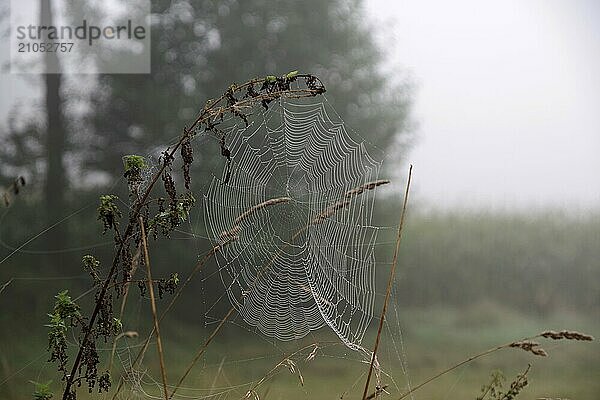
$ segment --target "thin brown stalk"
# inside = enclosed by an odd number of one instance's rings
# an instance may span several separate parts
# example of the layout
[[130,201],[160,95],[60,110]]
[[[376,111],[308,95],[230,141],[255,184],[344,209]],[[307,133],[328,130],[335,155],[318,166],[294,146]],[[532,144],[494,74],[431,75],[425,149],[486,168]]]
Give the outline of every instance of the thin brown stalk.
[[[312,347],[319,346],[319,343],[312,343],[297,350],[291,353],[286,356],[270,370],[250,388],[242,399],[248,399],[262,384],[273,376],[277,370],[283,366],[285,366],[294,374],[298,373],[297,368],[295,364],[291,359],[306,350]],[[301,383],[303,383],[303,378],[300,378]]]
[[560,332],[546,331],[534,336],[529,337],[494,347],[474,355],[428,378],[400,396],[397,400],[402,400],[424,386],[446,374],[456,369],[477,359],[507,348],[517,348],[531,353],[537,356],[548,356],[543,349],[539,348],[539,344],[532,340],[542,338],[557,340],[563,339],[572,340],[591,341],[595,339],[590,335],[573,331],[564,330]]
[[[124,283],[123,288],[124,289],[123,298],[121,303],[119,315],[119,319],[122,319],[127,301],[129,293],[130,283]],[[130,274],[133,277],[135,274],[139,264],[139,259],[141,255],[141,250],[139,247],[132,260],[132,266]]]
[[[129,290],[130,286],[130,282],[126,282],[123,286],[124,291],[123,296],[121,303],[119,315],[119,320],[122,320],[126,303],[128,298]],[[125,331],[113,339],[113,345],[109,362],[108,371],[112,373],[112,368],[114,361],[114,357],[116,349],[117,340],[124,336]],[[139,259],[141,254],[141,248],[138,248],[133,258],[132,262],[131,277],[135,274],[139,263]]]
[[164,356],[158,318],[153,285],[149,255],[143,219],[141,216],[139,219],[142,242],[144,253],[144,258],[146,266],[148,283],[154,326],[157,338],[157,351],[158,351],[161,375],[163,385],[165,400],[169,400],[167,385],[166,370],[164,360]]
[[369,386],[375,362],[386,313],[390,295],[395,276],[395,272],[397,264],[399,251],[405,219],[412,175],[412,165],[410,165],[408,175],[407,185],[405,190],[403,203],[398,230],[395,249],[389,277],[382,311],[377,334],[374,346],[363,394],[362,399],[366,400],[368,396]]
[[169,399],[173,397],[185,379],[189,374],[202,355],[203,355],[209,345],[216,336],[222,327],[235,310],[235,308],[231,307],[227,314],[223,318],[204,343],[202,347],[198,351],[188,366],[171,393]]
[[[197,272],[199,272],[208,261],[220,248],[220,246],[216,246],[206,253],[202,259],[197,262],[194,268],[185,281],[180,285],[167,306],[162,312],[159,319],[159,324],[163,320],[185,288],[191,281]],[[141,360],[146,351],[155,332],[153,328],[147,337],[142,347],[139,351],[132,363],[132,367]],[[120,379],[119,384],[111,399],[115,400],[122,388],[124,383],[124,379]]]
[[[175,302],[179,297],[185,288],[191,281],[197,272],[199,272],[212,256],[218,252],[222,246],[214,246],[210,251],[206,253],[202,259],[198,261],[194,268],[183,283],[178,288],[178,289],[172,297],[168,305],[164,309],[159,318],[159,324],[165,318],[167,314],[172,308]],[[136,357],[133,364],[137,362],[142,358],[148,347],[151,339],[155,333],[154,327],[146,339],[144,345]]]
[[322,223],[333,215],[339,210],[348,207],[351,203],[351,199],[361,195],[367,190],[372,190],[379,186],[389,184],[390,180],[376,180],[362,185],[347,191],[344,195],[343,199],[333,203],[328,206],[312,220],[310,224],[302,230],[297,233],[299,233],[311,225],[317,225]]
[[275,205],[291,201],[291,198],[287,197],[282,197],[278,198],[273,198],[253,206],[238,216],[234,221],[230,230],[220,233],[220,239],[223,241],[232,241],[236,240],[242,228],[241,224],[244,220],[248,219],[251,215],[262,209]]
[[211,390],[211,394],[213,392],[216,386],[218,379],[221,374],[226,357],[223,357],[219,365],[218,369],[212,382],[210,390]]

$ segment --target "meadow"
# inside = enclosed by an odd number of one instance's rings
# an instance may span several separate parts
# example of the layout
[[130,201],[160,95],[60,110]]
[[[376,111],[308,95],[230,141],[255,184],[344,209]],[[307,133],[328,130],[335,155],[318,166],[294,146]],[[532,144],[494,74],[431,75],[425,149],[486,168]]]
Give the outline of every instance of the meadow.
[[[383,336],[380,357],[383,370],[394,379],[383,377],[381,383],[390,385],[390,399],[439,371],[487,348],[533,335],[547,329],[573,329],[597,336],[600,332],[598,281],[600,270],[597,244],[600,227],[596,216],[581,217],[544,213],[526,216],[515,214],[422,212],[417,209],[409,218],[400,257],[395,297],[388,319],[389,331]],[[337,338],[324,328],[299,341],[277,342],[253,331],[237,316],[224,329],[186,380],[181,395],[197,397],[220,393],[216,398],[243,398],[248,388],[267,376],[255,391],[262,399],[357,398],[363,386],[367,367],[356,354],[340,345],[323,345],[312,362],[296,361],[305,385],[284,366],[270,370],[296,350],[317,343],[335,342]],[[524,398],[595,399],[600,393],[600,348],[598,342],[550,342],[541,343],[550,356],[537,357],[516,349],[507,349],[470,363],[431,383],[414,394],[415,399],[476,398],[494,370],[500,370],[509,381],[532,364],[528,384],[523,393]],[[74,285],[74,294],[85,289],[81,276],[76,280],[45,279],[15,280],[1,293],[0,392],[3,399],[28,399],[33,391],[32,381],[42,382],[56,377],[51,364],[47,363],[45,315],[51,307],[54,294],[69,284]],[[179,377],[214,325],[203,316],[196,287],[184,294],[162,328],[167,372],[171,383]],[[128,348],[135,350],[150,329],[151,317],[149,299],[134,296],[132,309],[123,320],[125,330],[139,331],[139,338],[125,339]],[[143,366],[149,369],[142,388],[149,393],[160,396],[159,372],[155,349],[150,347]],[[111,342],[104,344],[100,352],[104,364],[110,355]],[[374,324],[362,343],[368,347],[374,340]],[[217,319],[226,309],[217,307],[209,313]],[[3,280],[20,275],[14,266],[10,274],[3,275]],[[116,359],[114,371],[120,372],[123,360]],[[167,298],[158,302],[158,308],[165,306]],[[180,273],[185,276],[186,268],[182,267]]]

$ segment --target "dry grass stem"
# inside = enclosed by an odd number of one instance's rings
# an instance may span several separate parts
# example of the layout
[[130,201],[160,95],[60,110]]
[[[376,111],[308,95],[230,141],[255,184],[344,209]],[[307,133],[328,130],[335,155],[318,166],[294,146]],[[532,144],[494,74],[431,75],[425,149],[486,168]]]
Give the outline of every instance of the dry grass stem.
[[270,370],[247,391],[245,397],[242,398],[242,400],[249,399],[249,395],[256,394],[254,395],[258,396],[256,391],[261,385],[273,376],[282,367],[286,367],[291,374],[298,374],[298,378],[302,387],[304,384],[304,379],[300,372],[295,363],[292,359],[304,351],[312,347],[315,348],[319,348],[319,343],[314,343],[303,347],[291,353],[285,357]]
[[169,398],[172,398],[179,389],[188,375],[204,353],[209,345],[216,336],[222,327],[232,314],[235,310],[235,308],[231,307],[227,314],[221,320],[217,326],[210,335],[202,346],[198,351],[175,386]]
[[[185,288],[191,281],[197,272],[199,272],[212,256],[220,250],[221,246],[215,246],[202,257],[196,264],[194,268],[183,283],[179,285],[177,290],[166,307],[161,314],[159,320],[159,324],[164,319]],[[132,363],[132,366],[136,365],[139,361],[140,363],[146,351],[155,332],[153,328],[144,342],[144,344],[137,354]],[[123,379],[120,379],[119,383],[115,392],[113,395],[112,400],[116,399],[122,388],[124,383]]]
[[[121,303],[119,315],[119,319],[122,320],[129,293],[130,283],[125,283],[123,286],[123,297]],[[131,268],[131,276],[134,276],[139,264],[139,260],[141,255],[141,248],[138,248],[135,254],[132,259]],[[114,361],[114,357],[116,349],[116,344],[117,340],[121,338],[123,333],[113,339],[113,345],[109,362],[108,371],[112,372],[112,368]]]
[[281,197],[279,198],[275,198],[267,200],[254,206],[247,210],[239,216],[236,219],[233,224],[234,226],[238,225],[253,214],[262,209],[275,205],[288,202],[292,200],[291,198],[287,197]]
[[391,182],[388,180],[376,180],[378,181],[369,182],[348,191],[344,195],[344,199],[336,202],[332,204],[327,207],[312,220],[311,225],[315,225],[320,224],[335,214],[338,210],[346,208],[351,204],[351,198],[358,196],[368,190],[372,190],[381,185],[389,184]]
[[162,342],[160,331],[153,285],[149,255],[143,219],[141,216],[139,220],[140,224],[140,229],[144,254],[144,258],[146,266],[149,291],[154,327],[154,331],[156,332],[157,340],[157,350],[159,357],[159,361],[163,386],[165,400],[168,400],[168,394],[166,372]]
[[337,211],[350,205],[351,202],[348,199],[343,201],[339,201],[329,206],[322,212],[316,216],[313,220],[311,224],[316,225],[322,223],[336,213]]
[[313,349],[305,359],[305,362],[309,362],[313,360],[316,356],[318,351],[320,348],[318,344],[314,344],[314,348]]
[[[409,168],[408,176],[400,219],[392,264],[386,290],[384,302],[375,343],[373,348],[371,360],[363,393],[362,399],[366,400],[368,394],[370,381],[374,367],[377,362],[377,352],[379,345],[384,322],[392,287],[395,277],[395,272],[397,264],[399,251],[405,219],[412,176],[412,164]],[[358,194],[365,190],[369,190],[379,185],[388,183],[390,181],[377,181],[356,189]],[[351,191],[346,194],[352,193],[354,191]]]
[[223,232],[219,235],[220,240],[224,243],[231,241],[236,240],[242,227],[241,223],[252,215],[259,211],[268,207],[291,201],[292,199],[288,197],[281,197],[267,200],[252,207],[245,211],[237,217],[234,221],[231,229],[227,231]]
[[446,369],[427,379],[400,396],[397,400],[402,400],[422,387],[444,375],[474,360],[491,354],[497,351],[508,348],[518,348],[530,352],[535,355],[540,356],[548,356],[547,352],[541,348],[539,343],[532,341],[535,339],[543,338],[557,340],[563,339],[568,340],[591,341],[595,339],[592,336],[587,334],[568,330],[564,330],[559,332],[551,331],[545,331],[537,335],[508,343],[489,349],[468,358]]

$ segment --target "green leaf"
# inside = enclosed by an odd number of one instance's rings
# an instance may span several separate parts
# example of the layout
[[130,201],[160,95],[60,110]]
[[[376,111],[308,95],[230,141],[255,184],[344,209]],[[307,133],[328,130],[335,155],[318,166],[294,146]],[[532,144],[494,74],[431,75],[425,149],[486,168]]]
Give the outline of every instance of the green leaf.
[[125,155],[127,156],[123,156],[123,160],[125,169],[125,172],[129,171],[134,168],[140,170],[141,170],[147,167],[146,161],[144,157],[143,156],[135,155]]
[[34,385],[34,391],[32,395],[34,400],[48,400],[53,397],[53,393],[50,388],[53,381],[51,380],[45,383],[41,383],[33,381],[29,381]]
[[286,74],[285,78],[289,80],[290,79],[291,79],[295,78],[298,74],[298,70],[293,70],[295,71],[292,71],[287,74]]

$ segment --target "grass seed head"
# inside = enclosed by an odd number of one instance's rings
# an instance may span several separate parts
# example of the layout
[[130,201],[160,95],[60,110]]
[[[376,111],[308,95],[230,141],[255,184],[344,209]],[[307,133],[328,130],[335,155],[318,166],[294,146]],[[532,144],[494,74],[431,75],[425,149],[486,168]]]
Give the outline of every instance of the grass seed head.
[[541,348],[539,343],[533,341],[525,340],[523,341],[519,341],[511,343],[509,347],[519,348],[525,351],[530,352],[535,355],[544,357],[548,356],[547,352],[542,348]]
[[594,337],[593,336],[575,331],[563,330],[558,332],[550,330],[549,331],[545,331],[540,334],[541,337],[557,340],[565,339],[568,340],[589,341],[593,341]]

